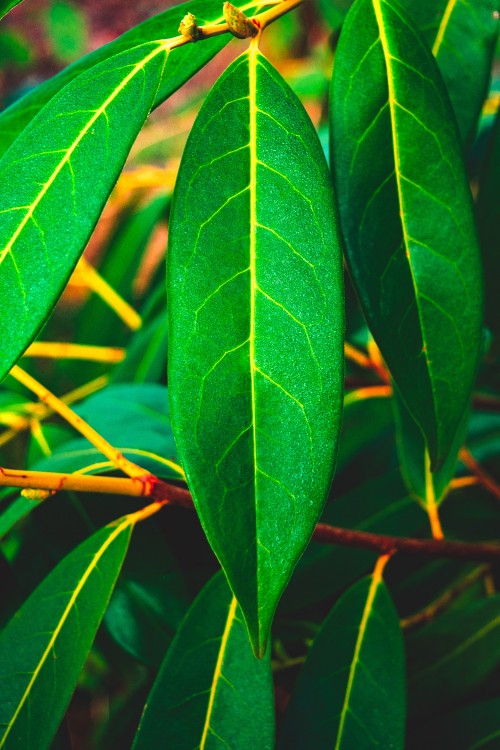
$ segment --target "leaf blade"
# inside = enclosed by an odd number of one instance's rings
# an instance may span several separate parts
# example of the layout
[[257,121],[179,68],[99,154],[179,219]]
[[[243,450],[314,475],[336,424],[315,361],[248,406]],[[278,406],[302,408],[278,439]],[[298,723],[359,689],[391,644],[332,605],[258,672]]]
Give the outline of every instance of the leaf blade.
[[[8,749],[28,745],[36,750],[48,747],[55,733],[93,640],[124,558],[134,521],[132,516],[127,516],[99,531],[68,555],[40,585],[12,619],[0,636],[0,661],[3,677],[1,689],[2,698],[0,711],[0,747]],[[44,630],[33,634],[33,622]],[[12,650],[12,642],[20,644],[18,649]],[[51,659],[57,647],[57,659]],[[37,726],[34,733],[32,722]]]
[[195,746],[202,750],[209,747],[257,747],[267,750],[273,748],[274,728],[273,694],[269,655],[263,660],[257,660],[253,655],[240,611],[223,575],[219,573],[203,589],[188,612],[170,648],[148,699],[133,746],[134,750],[140,750],[160,745],[175,747],[179,750],[190,750]]
[[[221,562],[244,613],[256,651],[263,652],[274,609],[295,564],[311,534],[329,488],[340,423],[343,354],[342,341],[343,328],[341,258],[329,180],[320,144],[300,104],[264,58],[254,50],[239,57],[219,80],[202,109],[184,153],[171,214],[168,265],[169,311],[169,376],[172,422],[180,457],[207,537]],[[231,179],[222,181],[218,168],[223,163]],[[300,499],[304,500],[301,519],[296,512]],[[286,287],[278,280],[289,276]],[[227,222],[232,230],[227,241]]]
[[404,401],[425,436],[434,471],[444,462],[469,399],[478,361],[481,336],[482,300],[481,270],[471,202],[453,116],[435,64],[422,38],[400,7],[388,0],[358,0],[348,16],[340,40],[332,86],[331,128],[332,149],[341,215],[351,273],[373,334],[388,365]]
[[374,573],[351,587],[336,604],[322,626],[300,675],[288,709],[279,746],[283,750],[321,749],[330,745],[337,750],[343,748],[404,747],[405,713],[405,682],[403,646],[398,617],[384,583],[378,574]]

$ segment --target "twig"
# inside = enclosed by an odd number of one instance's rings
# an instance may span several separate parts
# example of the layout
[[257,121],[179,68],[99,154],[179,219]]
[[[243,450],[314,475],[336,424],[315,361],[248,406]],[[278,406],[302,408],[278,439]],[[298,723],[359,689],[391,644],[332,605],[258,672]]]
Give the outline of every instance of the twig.
[[470,573],[464,577],[426,607],[412,615],[401,619],[401,627],[406,630],[410,630],[426,623],[432,620],[458,598],[460,594],[473,585],[474,583],[488,575],[490,571],[490,565],[483,565]]
[[316,526],[312,539],[320,543],[362,548],[372,550],[380,554],[402,552],[425,557],[458,559],[482,562],[500,562],[500,545],[492,544],[477,544],[463,542],[433,539],[420,539],[388,536],[355,530],[344,529],[321,523]]
[[468,449],[464,446],[459,453],[459,458],[464,464],[477,478],[478,482],[484,486],[487,490],[500,500],[500,487],[487,471],[484,470]]
[[23,356],[38,358],[69,359],[108,363],[117,363],[122,362],[125,356],[125,350],[122,348],[88,345],[63,342],[33,342],[25,352]]
[[[0,469],[0,486],[23,487],[53,491],[64,488],[79,491],[91,491],[105,493],[114,493],[138,497],[148,497],[157,501],[192,509],[193,505],[191,495],[188,490],[165,482],[152,475],[143,473],[140,477],[134,477],[130,479],[76,474],[71,475],[40,472],[18,471],[7,469]],[[431,539],[429,540],[389,536],[342,528],[321,523],[316,526],[312,539],[319,543],[368,549],[386,555],[402,552],[426,557],[458,559],[491,563],[500,561],[500,545],[490,544],[475,544],[463,542]]]

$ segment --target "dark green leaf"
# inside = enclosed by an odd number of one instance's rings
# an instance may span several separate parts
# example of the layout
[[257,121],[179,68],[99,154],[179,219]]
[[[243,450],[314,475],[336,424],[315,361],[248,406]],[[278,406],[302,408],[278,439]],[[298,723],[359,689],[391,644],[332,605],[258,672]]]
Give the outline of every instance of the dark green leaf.
[[423,731],[420,737],[420,747],[453,748],[453,750],[500,750],[500,698],[496,698],[460,707],[460,709],[442,717],[429,728],[428,732]]
[[188,608],[189,598],[183,574],[159,527],[152,525],[140,525],[135,532],[123,567],[104,617],[104,624],[112,637],[124,650],[144,663],[159,668],[168,646]]
[[429,507],[438,505],[445,497],[450,483],[456,471],[458,459],[458,452],[464,442],[469,418],[469,409],[465,412],[448,455],[444,463],[438,471],[432,473],[423,435],[396,390],[393,399],[393,404],[397,428],[397,443],[402,472],[408,487],[415,497]]
[[[500,223],[498,219],[498,198],[500,190],[500,110],[495,119],[489,138],[487,153],[480,181],[477,208],[477,213],[485,270],[486,310],[486,322],[496,337],[500,337],[500,306],[498,302],[500,291],[499,285],[500,273]],[[498,340],[495,348],[498,352]]]
[[341,216],[351,273],[370,326],[405,403],[424,434],[433,471],[445,461],[466,408],[477,368],[481,339],[482,286],[480,262],[470,196],[462,160],[460,143],[449,101],[436,64],[420,34],[394,0],[357,0],[344,24],[336,56],[331,98],[332,160],[335,170]]
[[474,133],[483,102],[488,90],[492,63],[498,30],[498,3],[494,0],[411,0],[400,0],[401,4],[419,27],[434,55],[448,90],[458,123],[463,142],[468,142]]
[[276,604],[314,528],[330,486],[340,425],[343,354],[343,305],[341,253],[326,162],[314,128],[299,101],[269,63],[252,47],[231,65],[210,92],[194,126],[183,157],[172,207],[168,258],[169,346],[169,383],[172,419],[178,449],[206,534],[225,571],[242,608],[256,652],[263,654]]
[[23,0],[0,0],[0,19],[4,17],[8,12]]
[[254,657],[240,610],[223,575],[219,574],[204,588],[188,612],[168,652],[148,700],[133,746],[134,750],[150,750],[159,746],[178,750],[207,749],[270,750],[274,745],[274,700],[269,657],[259,660]]
[[371,750],[376,747],[395,750],[402,750],[404,746],[406,703],[403,643],[397,614],[386,587],[378,574],[363,579],[345,593],[332,610],[315,641],[299,678],[288,708],[279,747],[283,750],[323,750],[328,747],[349,750]]
[[6,750],[24,748],[39,750],[48,747],[57,729],[70,698],[102,617],[123,561],[135,520],[134,516],[126,516],[96,533],[66,557],[40,585],[15,615],[0,636],[0,669],[2,676],[0,687],[0,747]]
[[[221,5],[219,0],[196,0],[177,5],[135,27],[112,42],[94,51],[42,84],[12,105],[0,115],[0,154],[3,154],[42,107],[68,83],[84,72],[120,53],[131,49],[135,46],[177,36],[180,21],[186,12],[191,12],[199,18],[214,22],[221,19]],[[154,106],[160,104],[218,52],[229,40],[228,34],[204,41],[195,47],[188,45],[179,49],[172,55],[161,79],[160,85],[155,95]]]
[[500,663],[500,594],[455,608],[408,637],[409,705],[412,713],[418,714],[434,712],[441,706],[464,697],[487,677]]

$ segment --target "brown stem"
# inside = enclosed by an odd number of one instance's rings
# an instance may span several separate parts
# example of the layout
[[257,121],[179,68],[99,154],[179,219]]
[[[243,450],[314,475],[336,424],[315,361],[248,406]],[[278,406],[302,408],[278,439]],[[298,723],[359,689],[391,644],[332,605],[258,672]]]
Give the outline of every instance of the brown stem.
[[437,539],[419,539],[400,537],[394,537],[355,530],[343,529],[326,524],[318,523],[313,534],[313,540],[320,543],[362,548],[372,550],[381,554],[401,552],[425,557],[458,559],[482,562],[500,562],[500,545],[492,544],[477,544]]

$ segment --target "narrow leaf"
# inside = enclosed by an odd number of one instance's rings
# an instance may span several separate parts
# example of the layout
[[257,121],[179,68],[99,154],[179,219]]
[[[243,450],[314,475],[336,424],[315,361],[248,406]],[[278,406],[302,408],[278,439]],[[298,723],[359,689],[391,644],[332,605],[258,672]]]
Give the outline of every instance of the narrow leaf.
[[0,19],[2,18],[14,8],[14,7],[22,2],[22,0],[0,0]]
[[135,516],[126,516],[96,533],[67,556],[39,586],[15,615],[0,636],[0,670],[2,677],[0,688],[0,748],[4,750],[26,748],[37,750],[48,748],[62,718],[103,615],[124,558],[133,526]]
[[169,386],[172,420],[178,450],[205,532],[224,569],[245,616],[255,650],[263,654],[276,604],[313,530],[330,487],[340,424],[343,354],[343,304],[341,255],[328,172],[319,140],[304,109],[283,80],[254,47],[229,66],[207,98],[188,141],[179,173],[172,209],[168,261],[169,315]]
[[[213,22],[222,20],[220,0],[194,0],[190,2],[180,4],[143,22],[109,43],[85,56],[18,100],[0,114],[0,154],[3,154],[44,105],[65,86],[82,73],[122,52],[129,51],[135,46],[177,36],[179,23],[185,13],[190,12],[199,18]],[[155,96],[154,107],[167,98],[204,65],[229,41],[229,35],[223,35],[205,40],[203,44],[186,46],[178,49],[170,58]]]
[[433,713],[440,707],[463,698],[477,686],[500,665],[500,594],[458,606],[409,637],[407,647],[409,676],[408,680],[409,706],[413,714]]
[[434,55],[449,93],[463,142],[467,143],[474,133],[483,103],[488,90],[498,30],[498,4],[496,0],[420,0],[400,0],[401,4],[418,26]]
[[405,677],[403,643],[397,614],[385,585],[377,571],[373,575],[363,579],[345,593],[331,611],[314,643],[298,681],[287,711],[279,748],[283,750],[323,750],[328,747],[349,750],[371,750],[376,747],[398,750],[404,749],[405,719]]
[[2,335],[0,341],[0,378],[10,369],[39,330],[65,285],[85,246],[134,140],[151,108],[168,54],[166,44],[159,42],[141,46],[117,56],[84,74],[60,92],[35,119],[0,161],[2,192],[0,197],[0,324]]
[[469,191],[461,155],[461,147],[448,97],[431,53],[419,33],[394,0],[357,0],[346,19],[337,51],[331,98],[332,156],[338,190],[341,218],[352,277],[375,339],[389,367],[403,399],[425,437],[433,471],[438,468],[447,457],[470,396],[478,361],[481,336],[482,289],[480,262]]
[[274,745],[274,699],[269,657],[259,661],[253,655],[241,613],[223,575],[219,574],[204,588],[188,612],[169,650],[146,704],[146,708],[132,750],[148,750],[155,747],[174,748],[178,750],[229,748],[243,750],[254,747],[260,750],[270,750]]

